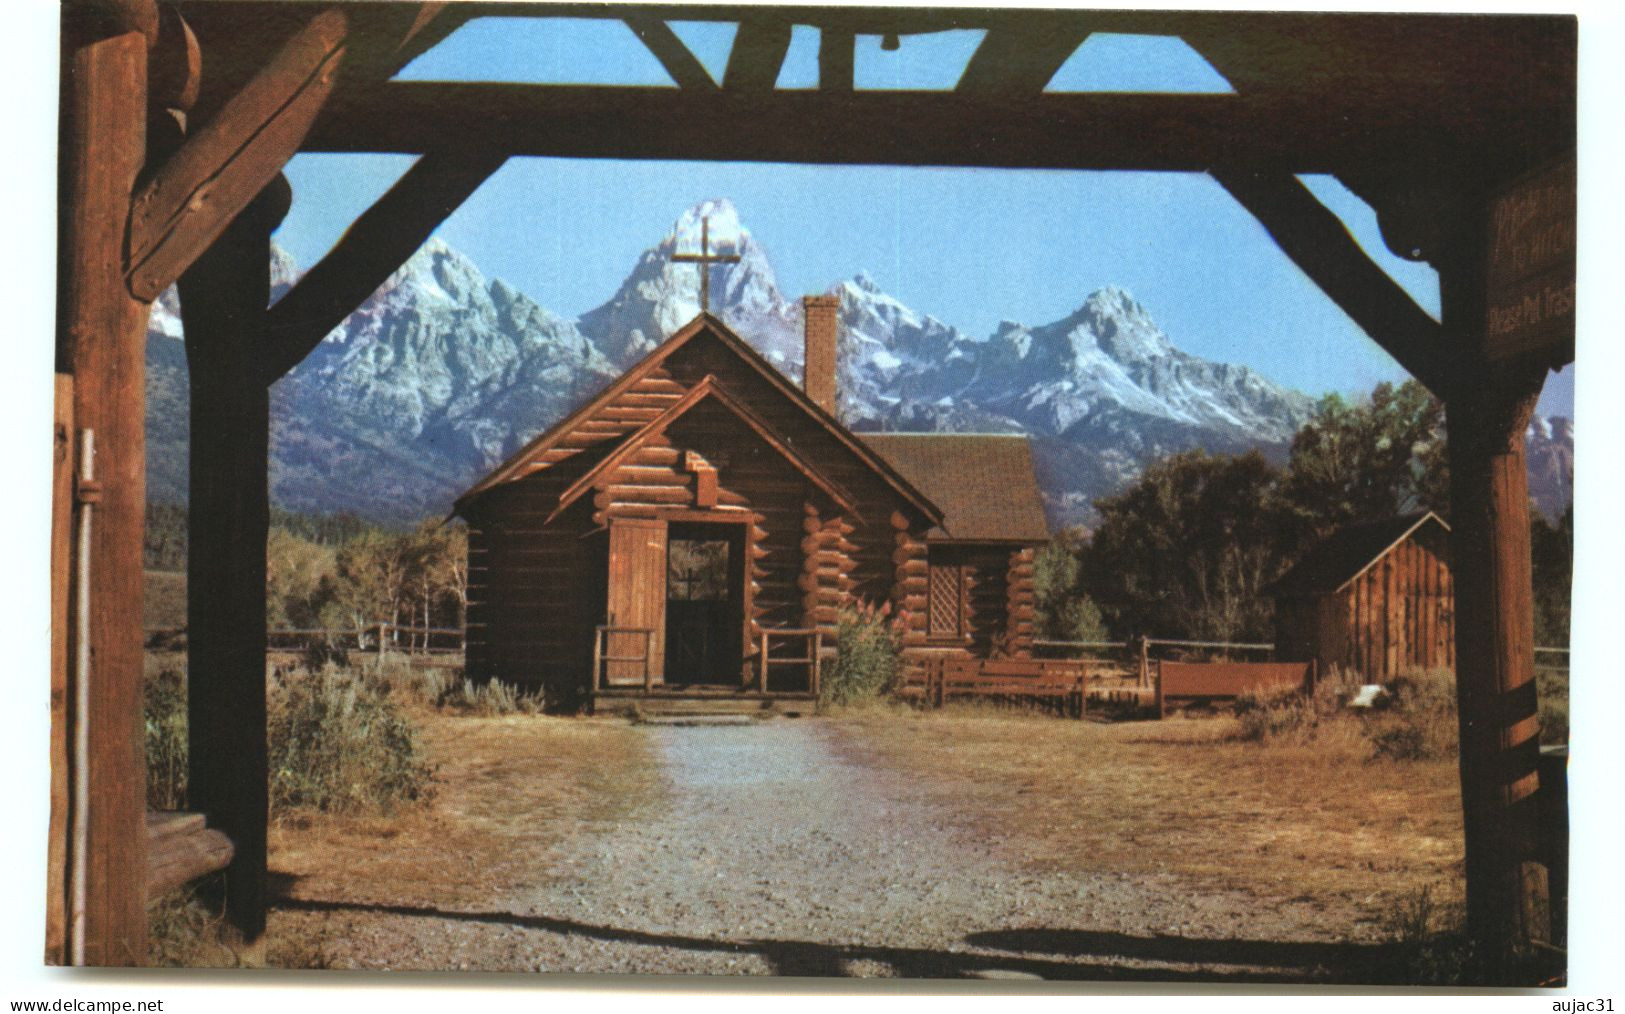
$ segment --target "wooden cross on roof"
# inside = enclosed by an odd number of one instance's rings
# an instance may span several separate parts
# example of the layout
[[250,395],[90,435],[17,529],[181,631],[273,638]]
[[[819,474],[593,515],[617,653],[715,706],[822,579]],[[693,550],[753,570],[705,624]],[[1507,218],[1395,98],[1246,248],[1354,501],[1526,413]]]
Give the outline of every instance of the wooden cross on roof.
[[712,263],[738,263],[742,258],[737,254],[711,254],[709,248],[708,216],[703,216],[702,223],[701,252],[697,254],[685,253],[674,253],[671,258],[675,262],[687,262],[700,264],[700,303],[702,312],[707,312],[709,308],[709,268]]

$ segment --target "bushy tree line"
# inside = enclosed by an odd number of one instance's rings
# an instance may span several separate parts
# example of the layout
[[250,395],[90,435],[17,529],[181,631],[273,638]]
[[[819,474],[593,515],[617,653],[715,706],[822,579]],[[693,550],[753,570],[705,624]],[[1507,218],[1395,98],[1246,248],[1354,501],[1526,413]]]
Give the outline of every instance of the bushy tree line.
[[[461,627],[468,593],[466,532],[460,524],[443,525],[432,519],[407,532],[380,527],[349,514],[308,515],[273,508],[267,546],[267,623],[273,628],[365,629],[379,622],[418,627]],[[150,569],[175,571],[186,569],[186,507],[154,503],[147,508],[145,565]]]
[[[1040,627],[1046,635],[1067,637],[1084,628],[1068,617],[1097,613],[1114,639],[1148,636],[1267,642],[1272,636],[1272,604],[1263,590],[1316,542],[1340,526],[1430,508],[1448,519],[1448,470],[1442,405],[1415,381],[1401,385],[1379,384],[1369,397],[1353,403],[1335,394],[1322,399],[1310,421],[1294,436],[1285,466],[1276,467],[1256,452],[1232,456],[1190,451],[1153,463],[1133,486],[1096,503],[1102,519],[1089,540],[1055,544],[1038,556]],[[1566,644],[1573,508],[1555,528],[1536,513],[1533,519],[1537,635],[1543,644]]]
[[324,545],[280,526],[272,529],[267,548],[267,619],[271,627],[317,627],[363,631],[378,622],[421,627],[461,627],[467,596],[466,530],[429,521],[404,534],[368,529],[335,545]]

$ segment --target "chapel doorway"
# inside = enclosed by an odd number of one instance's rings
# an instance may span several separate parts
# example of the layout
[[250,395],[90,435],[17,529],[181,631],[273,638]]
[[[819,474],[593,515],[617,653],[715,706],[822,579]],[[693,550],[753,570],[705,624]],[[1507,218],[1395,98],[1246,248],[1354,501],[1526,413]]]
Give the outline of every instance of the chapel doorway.
[[667,684],[740,686],[742,682],[744,602],[744,525],[735,524],[697,523],[672,523],[668,530],[665,671]]

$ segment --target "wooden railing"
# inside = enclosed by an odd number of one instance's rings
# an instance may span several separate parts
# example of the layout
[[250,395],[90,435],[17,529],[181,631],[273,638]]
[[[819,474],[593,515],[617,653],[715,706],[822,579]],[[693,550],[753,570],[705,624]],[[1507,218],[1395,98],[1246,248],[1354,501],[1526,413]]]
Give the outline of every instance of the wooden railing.
[[1007,659],[989,660],[942,654],[924,657],[918,665],[907,667],[900,695],[921,700],[926,706],[941,707],[951,697],[1050,703],[1071,717],[1082,717],[1086,706],[1087,682],[1092,662],[1077,660],[1031,659]]
[[[820,693],[821,675],[821,638],[818,628],[763,628],[760,634],[758,662],[758,691],[767,693],[769,681],[769,669],[773,666],[808,666],[808,691],[816,697]],[[807,649],[805,654],[787,657],[781,655],[777,657],[770,654],[770,639],[792,640],[800,638]]]
[[[653,689],[653,647],[655,630],[648,628],[601,625],[595,628],[592,675],[594,688],[609,687],[608,666],[617,663],[640,663],[642,667],[643,686],[646,692]],[[643,653],[634,655],[609,655],[609,642],[612,635],[642,635]]]

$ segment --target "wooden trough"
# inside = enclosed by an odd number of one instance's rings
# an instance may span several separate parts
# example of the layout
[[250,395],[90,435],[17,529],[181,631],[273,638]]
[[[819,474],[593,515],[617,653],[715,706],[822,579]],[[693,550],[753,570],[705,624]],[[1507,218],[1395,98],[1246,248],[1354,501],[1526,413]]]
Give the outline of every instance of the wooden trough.
[[1274,689],[1313,691],[1316,674],[1315,662],[1211,662],[1199,663],[1159,661],[1155,688],[1155,708],[1158,716],[1165,718],[1170,702],[1186,703],[1232,701],[1248,692]]

